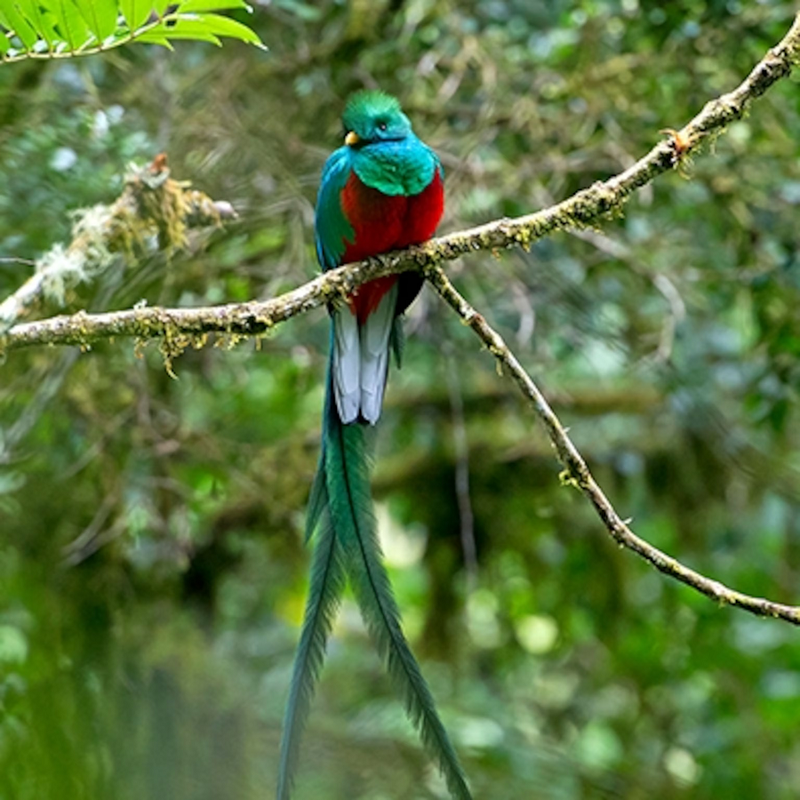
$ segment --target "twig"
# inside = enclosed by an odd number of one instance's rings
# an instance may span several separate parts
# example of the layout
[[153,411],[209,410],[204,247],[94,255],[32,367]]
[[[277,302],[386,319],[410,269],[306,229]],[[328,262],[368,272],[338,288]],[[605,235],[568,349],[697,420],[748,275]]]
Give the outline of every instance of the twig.
[[543,424],[565,470],[562,474],[563,481],[576,487],[590,500],[606,529],[616,542],[638,554],[662,572],[671,576],[722,604],[737,606],[756,615],[782,619],[800,626],[800,608],[781,604],[747,595],[732,589],[689,568],[637,536],[619,516],[592,476],[585,462],[541,392],[499,335],[456,289],[439,267],[431,267],[426,272],[426,277],[439,294],[486,345],[492,354],[511,375]]
[[472,251],[495,250],[519,246],[528,248],[533,242],[557,230],[584,227],[619,211],[634,191],[651,182],[655,177],[676,167],[744,115],[751,102],[788,74],[800,55],[800,13],[784,38],[764,56],[738,88],[710,102],[682,129],[672,132],[631,167],[606,181],[596,183],[560,203],[530,215],[514,219],[497,220],[475,228],[441,237],[421,246],[333,270],[284,295],[267,301],[194,309],[139,309],[96,315],[79,314],[19,325],[0,338],[0,352],[40,344],[76,344],[87,346],[100,339],[114,336],[159,337],[167,338],[167,353],[180,352],[180,342],[212,331],[239,336],[261,334],[278,323],[348,293],[361,284],[384,275],[433,267]]

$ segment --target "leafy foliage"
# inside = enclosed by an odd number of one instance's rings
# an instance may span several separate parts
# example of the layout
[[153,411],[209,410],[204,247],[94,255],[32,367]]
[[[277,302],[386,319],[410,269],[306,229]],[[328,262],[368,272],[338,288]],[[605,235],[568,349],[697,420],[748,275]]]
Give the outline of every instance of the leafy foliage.
[[250,9],[244,0],[186,0],[173,3],[166,0],[34,0],[1,0],[0,5],[0,55],[5,63],[31,58],[40,59],[66,58],[102,52],[135,41],[172,47],[172,42],[182,39],[205,41],[220,45],[220,37],[228,37],[259,46],[262,42],[252,29],[234,19],[215,13],[223,10]]

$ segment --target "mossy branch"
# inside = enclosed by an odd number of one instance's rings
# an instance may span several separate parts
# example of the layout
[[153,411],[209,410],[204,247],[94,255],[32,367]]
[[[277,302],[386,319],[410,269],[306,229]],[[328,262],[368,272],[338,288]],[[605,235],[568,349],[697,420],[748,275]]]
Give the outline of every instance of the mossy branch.
[[[425,244],[333,270],[288,293],[269,300],[192,309],[141,308],[91,315],[83,313],[16,325],[0,337],[0,353],[32,345],[53,344],[90,346],[92,342],[111,337],[130,336],[142,339],[161,337],[177,345],[166,348],[173,354],[180,351],[180,341],[197,341],[197,337],[212,332],[241,336],[261,335],[277,324],[347,294],[364,282],[389,274],[428,269],[471,252],[528,246],[554,231],[578,228],[595,223],[620,210],[634,191],[674,168],[744,115],[750,104],[791,71],[800,58],[800,13],[780,43],[769,51],[738,88],[706,104],[702,111],[680,130],[668,130],[668,136],[629,169],[603,182],[596,183],[552,207],[519,218],[496,220],[478,227],[442,236]],[[3,311],[0,305],[0,321],[13,315]]]
[[545,428],[560,461],[565,468],[561,476],[562,482],[578,489],[589,499],[606,529],[618,544],[636,553],[661,571],[722,604],[737,606],[756,615],[778,618],[800,626],[800,608],[750,596],[730,588],[693,570],[636,535],[620,517],[594,479],[585,461],[536,384],[524,369],[501,337],[455,288],[439,266],[426,270],[426,277],[439,294],[484,343],[528,400]]
[[19,289],[0,303],[0,334],[4,333],[43,301],[60,306],[64,305],[69,292],[81,283],[92,281],[111,268],[133,264],[151,247],[148,243],[155,237],[158,249],[168,254],[186,246],[186,229],[216,225],[236,215],[229,203],[212,201],[207,195],[171,178],[165,155],[160,155],[144,168],[128,167],[123,191],[118,199],[109,205],[100,204],[77,212],[72,231],[72,239],[68,246],[56,245],[34,262],[35,272]]

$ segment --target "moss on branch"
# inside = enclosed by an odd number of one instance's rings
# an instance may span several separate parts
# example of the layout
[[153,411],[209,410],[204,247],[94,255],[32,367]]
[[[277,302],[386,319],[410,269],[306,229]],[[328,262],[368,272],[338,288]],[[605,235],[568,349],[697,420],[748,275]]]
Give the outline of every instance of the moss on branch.
[[652,545],[634,533],[626,521],[621,518],[593,477],[585,460],[573,443],[543,394],[501,337],[455,288],[441,269],[433,269],[427,277],[441,297],[473,331],[497,360],[504,373],[509,375],[527,400],[542,423],[564,469],[559,476],[563,485],[577,489],[590,501],[608,533],[621,546],[634,552],[661,572],[724,605],[735,606],[758,616],[775,618],[800,626],[800,608],[748,595],[731,588],[692,569]]
[[[108,337],[165,338],[177,343],[182,335],[190,337],[215,332],[240,337],[262,334],[287,319],[343,297],[362,284],[379,276],[411,270],[432,271],[442,263],[472,252],[528,246],[554,231],[586,227],[619,212],[632,193],[662,174],[676,168],[746,113],[751,103],[788,74],[800,58],[800,14],[782,41],[768,52],[736,89],[711,101],[680,130],[672,130],[642,158],[622,173],[594,184],[552,207],[516,219],[502,219],[432,240],[426,244],[332,270],[294,290],[271,300],[193,309],[142,308],[101,314],[64,316],[14,326],[0,337],[0,352],[39,344],[87,345]],[[156,228],[163,247],[180,246],[190,219],[203,225],[214,221],[215,212],[224,217],[220,207],[183,191],[181,185],[166,179],[159,185],[160,172],[156,169],[151,181],[142,175],[125,189],[139,199],[122,201],[116,230],[111,222],[107,243],[95,247],[102,262],[103,246],[113,252],[112,246],[123,251],[137,239],[136,228],[127,223],[125,215],[143,213]],[[3,309],[9,301],[0,306],[0,322],[19,317]],[[172,187],[176,193],[158,194],[158,186]],[[71,271],[77,280],[83,279],[80,269]],[[148,190],[137,194],[134,187]]]
[[[111,268],[124,268],[148,250],[148,241],[155,236],[160,250],[169,254],[186,246],[186,233],[189,228],[218,225],[225,219],[236,217],[233,209],[228,202],[216,202],[203,193],[171,178],[163,153],[145,167],[129,167],[121,195],[110,205],[101,204],[76,212],[71,241],[67,246],[57,244],[36,261],[34,275],[0,304],[0,334],[6,332],[17,322],[43,303],[63,307],[70,292],[80,284],[92,281]],[[85,344],[97,338],[91,317],[76,314],[70,344]]]

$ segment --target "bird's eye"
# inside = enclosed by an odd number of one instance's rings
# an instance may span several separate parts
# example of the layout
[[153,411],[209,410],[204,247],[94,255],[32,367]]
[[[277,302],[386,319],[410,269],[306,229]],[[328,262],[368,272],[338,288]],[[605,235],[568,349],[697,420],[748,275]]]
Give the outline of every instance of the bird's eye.
[[383,132],[387,131],[388,127],[387,123],[384,121],[380,121],[377,126],[379,130]]

